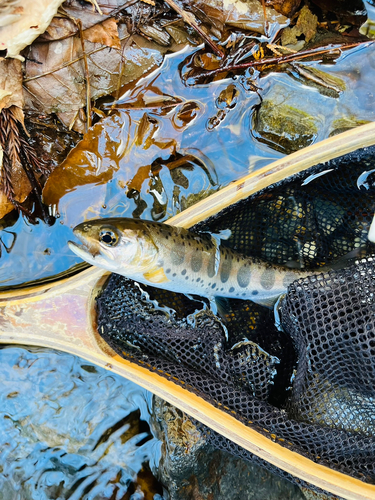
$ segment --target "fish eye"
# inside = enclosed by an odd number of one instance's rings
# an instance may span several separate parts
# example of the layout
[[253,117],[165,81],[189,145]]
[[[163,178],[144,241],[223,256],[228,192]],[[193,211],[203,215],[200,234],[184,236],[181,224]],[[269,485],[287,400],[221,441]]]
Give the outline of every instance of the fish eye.
[[107,246],[115,246],[118,242],[118,238],[119,240],[117,233],[110,229],[104,229],[100,231],[99,236],[99,241],[103,243]]

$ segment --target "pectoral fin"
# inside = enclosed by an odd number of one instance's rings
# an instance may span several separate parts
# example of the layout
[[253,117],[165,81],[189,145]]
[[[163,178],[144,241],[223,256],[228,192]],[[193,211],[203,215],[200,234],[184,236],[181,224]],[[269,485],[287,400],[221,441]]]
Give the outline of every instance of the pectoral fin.
[[143,274],[144,278],[148,281],[155,284],[160,283],[165,283],[170,281],[165,274],[163,268],[155,268]]

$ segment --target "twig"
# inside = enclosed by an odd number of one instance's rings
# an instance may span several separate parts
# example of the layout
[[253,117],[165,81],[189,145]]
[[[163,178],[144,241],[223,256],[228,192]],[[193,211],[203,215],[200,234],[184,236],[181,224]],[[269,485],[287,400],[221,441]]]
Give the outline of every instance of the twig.
[[82,22],[78,19],[76,22],[79,28],[80,38],[83,56],[85,70],[86,82],[86,109],[87,121],[86,126],[87,128],[86,132],[91,126],[91,98],[90,77],[87,56],[85,50],[84,39],[82,26]]
[[272,65],[273,64],[283,64],[304,59],[314,56],[327,54],[331,54],[334,52],[340,52],[344,50],[366,44],[373,44],[373,41],[366,41],[364,42],[358,42],[353,44],[341,45],[342,46],[326,49],[313,49],[304,51],[294,54],[286,55],[278,57],[268,58],[263,59],[246,63],[230,65],[204,72],[201,76],[204,77],[211,77],[223,72],[236,71],[252,67]]
[[[105,15],[107,15],[112,17],[114,16],[123,10],[137,3],[140,0],[130,0],[118,8],[112,10]],[[103,6],[102,6],[103,8],[105,7]]]
[[[124,54],[126,47],[127,49],[128,44],[131,40],[131,38],[129,38],[124,44],[121,51],[121,56],[119,72],[119,77],[118,79],[114,102],[118,101],[120,93],[122,79],[125,71],[125,59]],[[110,112],[114,109],[112,105]]]
[[321,86],[333,91],[339,94],[342,90],[336,86],[327,82],[322,78],[321,78],[310,71],[306,67],[302,66],[295,62],[294,61],[291,65],[295,70],[296,72],[306,79],[309,80],[314,83]]
[[99,6],[97,2],[97,0],[91,0],[91,2],[97,10],[100,15],[103,15],[103,13]]
[[115,104],[115,109],[122,109],[126,110],[130,109],[143,110],[156,110],[160,109],[164,110],[168,109],[172,109],[176,107],[182,103],[180,102],[176,102],[178,103],[174,103],[162,105],[146,106],[148,105],[142,106],[136,106],[128,105],[127,103],[116,105]]
[[[102,13],[103,18],[99,20],[91,25],[87,29],[91,28],[100,24],[107,19],[115,16],[123,10],[128,8],[137,3],[140,0],[130,0],[121,6],[111,10],[106,13]],[[58,14],[63,17],[66,17],[76,23],[76,18],[68,14],[62,6],[59,7]],[[66,35],[58,39],[63,40],[72,36],[78,33],[79,29],[77,27],[77,31],[73,31]],[[104,8],[111,8],[108,6],[101,6]]]
[[262,0],[262,4],[264,20],[264,27],[265,35],[268,36],[269,25],[267,17],[267,13],[266,9],[265,0]]
[[225,54],[224,53],[197,24],[193,15],[187,12],[182,9],[172,0],[165,0],[165,2],[181,16],[183,20],[193,28],[200,36],[211,48],[216,55],[223,58]]

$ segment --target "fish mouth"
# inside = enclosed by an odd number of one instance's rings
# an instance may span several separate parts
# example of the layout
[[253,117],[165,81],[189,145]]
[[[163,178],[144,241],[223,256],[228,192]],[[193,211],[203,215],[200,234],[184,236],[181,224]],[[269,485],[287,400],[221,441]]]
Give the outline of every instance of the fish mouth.
[[68,246],[70,250],[74,252],[77,256],[86,261],[92,261],[95,257],[91,251],[88,245],[84,243],[80,244],[78,244],[72,241],[68,241]]

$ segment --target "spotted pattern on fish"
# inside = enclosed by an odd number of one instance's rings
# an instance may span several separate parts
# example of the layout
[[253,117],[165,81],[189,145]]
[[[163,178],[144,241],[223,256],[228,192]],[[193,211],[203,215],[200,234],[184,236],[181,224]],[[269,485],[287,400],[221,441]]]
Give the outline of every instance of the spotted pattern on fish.
[[226,283],[228,280],[230,276],[232,265],[232,259],[228,257],[230,256],[226,253],[222,263],[220,274],[220,279],[222,283]]
[[211,253],[207,269],[207,274],[209,278],[213,278],[211,277],[215,276],[215,265],[216,259],[215,261],[216,256],[216,252],[215,251]]
[[[198,235],[183,228],[170,226],[166,224],[130,219],[121,218],[90,221],[90,225],[79,224],[73,231],[87,246],[80,247],[71,243],[71,248],[81,257],[93,264],[144,283],[150,282],[163,289],[190,294],[196,293],[211,299],[215,296],[244,298],[271,307],[292,281],[307,276],[311,273],[274,266],[253,258],[242,255],[224,246],[218,238],[204,233]],[[109,252],[103,250],[105,243],[99,238],[103,227],[117,233],[120,245],[112,245]]]
[[193,253],[191,260],[191,265],[192,271],[197,273],[198,272],[201,270],[202,266],[203,259],[202,258],[202,254],[201,252],[197,250],[197,251]]
[[276,278],[274,269],[266,269],[263,273],[261,277],[260,282],[261,286],[266,290],[270,290],[274,287]]
[[249,285],[251,276],[250,266],[248,266],[245,262],[239,269],[237,275],[237,280],[238,284],[241,288],[245,288]]
[[185,258],[185,246],[183,245],[176,244],[172,249],[170,259],[171,257],[171,264],[177,266],[181,265],[184,262]]

